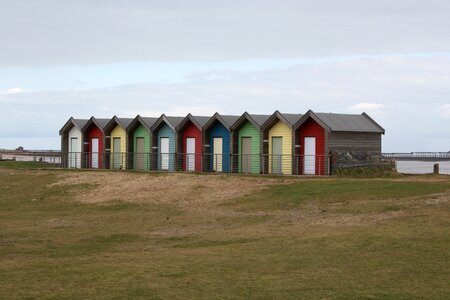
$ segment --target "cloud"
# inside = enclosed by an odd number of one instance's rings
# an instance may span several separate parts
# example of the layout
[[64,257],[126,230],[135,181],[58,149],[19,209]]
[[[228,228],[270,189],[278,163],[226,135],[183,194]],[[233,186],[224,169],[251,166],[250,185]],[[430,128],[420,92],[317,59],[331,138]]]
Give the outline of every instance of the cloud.
[[450,51],[450,41],[447,37],[450,26],[450,2],[446,0],[385,0],[371,1],[349,0],[336,1],[324,0],[296,0],[238,1],[182,0],[164,1],[80,0],[76,1],[40,0],[28,1],[18,0],[14,1],[0,1],[0,35],[2,42],[0,49],[0,65],[48,65],[154,61],[164,62],[183,61],[225,61],[267,58],[277,58],[320,57],[332,55],[346,56],[358,54],[375,54]]
[[9,88],[11,89],[1,90],[0,91],[0,95],[12,95],[22,93],[24,92],[24,90],[20,88]]
[[[104,118],[111,118],[114,114],[123,117],[134,117],[138,114],[150,117],[159,117],[161,113],[184,116],[188,113],[211,116],[215,111],[225,114],[240,114],[244,112],[270,114],[276,110],[295,113],[304,113],[309,109],[318,112],[348,113],[350,108],[359,109],[354,114],[365,110],[387,130],[383,140],[383,150],[388,152],[405,151],[433,151],[450,149],[450,131],[436,119],[444,116],[437,111],[450,98],[450,56],[434,57],[385,57],[344,61],[334,63],[294,65],[283,69],[273,69],[245,72],[229,72],[227,76],[214,76],[215,70],[211,70],[205,78],[196,76],[191,80],[173,83],[147,83],[124,85],[86,90],[75,90],[28,92],[3,96],[0,112],[0,148],[6,148],[15,138],[42,137],[46,144],[36,145],[38,139],[29,139],[30,144],[20,143],[27,148],[59,148],[59,130],[69,117],[88,118],[93,115]],[[51,146],[45,137],[53,137]],[[223,70],[218,70],[218,74],[223,74]],[[363,98],[371,101],[362,102]]]
[[380,103],[375,103],[363,102],[351,106],[350,105],[349,110],[355,112],[360,112],[376,110],[382,109],[384,106],[384,105]]

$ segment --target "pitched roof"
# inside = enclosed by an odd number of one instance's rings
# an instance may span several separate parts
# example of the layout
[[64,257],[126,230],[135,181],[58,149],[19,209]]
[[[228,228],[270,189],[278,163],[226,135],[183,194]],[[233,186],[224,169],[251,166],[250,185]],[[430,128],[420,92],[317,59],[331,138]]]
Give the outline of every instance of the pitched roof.
[[134,119],[132,118],[118,118],[119,120],[124,126],[126,129],[129,126]]
[[87,119],[74,119],[72,116],[64,125],[60,130],[59,133],[60,135],[67,131],[68,130],[72,129],[73,126],[77,127],[81,132],[82,129],[89,120]]
[[102,129],[104,129],[110,120],[110,119],[99,118],[95,118],[95,119],[101,128]]
[[222,118],[228,125],[230,128],[240,117],[241,116],[232,115],[220,115]]
[[167,116],[166,117],[167,119],[173,126],[175,128],[183,121],[184,117]]
[[385,130],[376,122],[369,116],[365,113],[360,114],[362,115],[352,114],[321,113],[316,113],[310,110],[298,121],[294,128],[297,128],[303,124],[308,118],[312,118],[318,122],[324,128],[329,131],[342,132],[365,132],[380,133],[384,134]]
[[73,119],[74,123],[77,125],[80,130],[81,130],[88,121],[87,119]]
[[260,126],[261,126],[269,119],[271,115],[263,115],[253,114],[249,114],[252,119]]
[[148,128],[150,128],[155,124],[158,119],[159,118],[153,117],[141,117],[143,121]]
[[285,113],[280,113],[286,120],[291,126],[293,126],[302,118],[303,114],[299,114]]
[[198,124],[202,127],[204,127],[211,117],[207,116],[192,116]]
[[360,115],[350,114],[319,113],[314,114],[332,131],[338,131],[361,132],[369,132],[384,133],[384,129],[374,121],[366,114],[364,113]]

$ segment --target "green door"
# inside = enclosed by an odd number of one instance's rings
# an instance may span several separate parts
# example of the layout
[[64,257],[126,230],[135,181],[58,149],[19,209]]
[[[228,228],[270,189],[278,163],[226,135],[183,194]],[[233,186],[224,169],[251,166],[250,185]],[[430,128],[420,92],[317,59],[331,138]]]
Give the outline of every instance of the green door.
[[282,137],[272,137],[272,173],[277,174],[281,174],[282,172]]
[[144,170],[145,162],[145,147],[144,149],[145,143],[145,139],[142,137],[136,137],[136,147],[135,164],[135,168],[138,170]]
[[242,143],[241,164],[243,173],[251,173],[252,171],[252,138],[250,137],[242,137],[241,141]]

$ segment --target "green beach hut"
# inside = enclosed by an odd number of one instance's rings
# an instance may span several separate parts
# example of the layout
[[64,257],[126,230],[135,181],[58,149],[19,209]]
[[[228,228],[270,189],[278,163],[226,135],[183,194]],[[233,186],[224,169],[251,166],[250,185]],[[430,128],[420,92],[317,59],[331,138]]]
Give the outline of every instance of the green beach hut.
[[129,156],[128,161],[128,168],[136,170],[150,170],[151,151],[152,139],[152,133],[150,128],[154,125],[158,118],[148,117],[141,117],[139,114],[130,124],[127,128],[128,137],[129,137],[128,141],[127,150]]
[[238,173],[248,173],[259,174],[261,171],[261,145],[262,141],[261,136],[261,126],[269,119],[271,115],[258,115],[245,112],[231,127],[233,139],[233,165],[238,166]]

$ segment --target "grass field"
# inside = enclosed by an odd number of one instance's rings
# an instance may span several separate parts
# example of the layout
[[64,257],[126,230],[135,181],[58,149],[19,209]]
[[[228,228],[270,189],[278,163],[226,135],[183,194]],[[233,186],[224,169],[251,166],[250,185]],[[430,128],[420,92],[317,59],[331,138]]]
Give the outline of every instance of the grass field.
[[[152,174],[128,172],[33,170],[0,163],[0,298],[79,299],[234,299],[239,298],[276,299],[447,299],[450,295],[450,176],[396,176],[380,179],[330,178],[314,179],[282,178],[278,179],[257,177],[174,174]],[[118,187],[122,181],[127,192],[107,186],[111,178]],[[156,183],[165,184],[161,188],[155,187]]]

